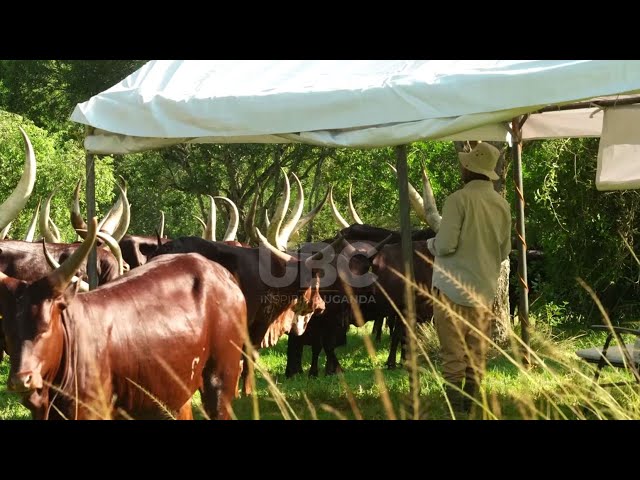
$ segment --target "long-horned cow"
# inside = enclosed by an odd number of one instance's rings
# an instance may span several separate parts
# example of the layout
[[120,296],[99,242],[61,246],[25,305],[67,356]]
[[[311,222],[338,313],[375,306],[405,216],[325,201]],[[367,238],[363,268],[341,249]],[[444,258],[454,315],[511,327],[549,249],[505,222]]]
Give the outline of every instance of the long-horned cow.
[[165,256],[135,270],[113,282],[86,293],[78,293],[70,283],[78,267],[88,254],[96,238],[97,222],[94,217],[89,224],[86,240],[67,261],[44,278],[30,284],[0,273],[0,296],[11,363],[8,384],[9,390],[22,393],[24,402],[36,419],[59,418],[85,419],[112,418],[118,414],[135,418],[158,418],[171,414],[183,419],[193,419],[190,404],[193,393],[200,388],[204,409],[211,418],[228,419],[240,372],[241,348],[246,330],[246,307],[243,295],[235,280],[225,268],[196,254]]
[[[350,225],[338,211],[334,201],[332,189],[330,189],[329,198],[333,216],[339,226],[344,227],[339,234],[344,239],[346,251],[351,251],[352,257],[355,253],[353,245],[359,244],[360,252],[359,257],[365,260],[364,265],[351,264],[353,274],[358,269],[372,272],[377,278],[376,283],[371,285],[369,290],[363,290],[355,298],[365,300],[359,304],[364,321],[371,320],[381,323],[384,318],[391,319],[394,326],[387,364],[392,369],[396,364],[397,347],[401,344],[404,348],[405,328],[397,315],[396,308],[402,313],[405,305],[404,286],[401,276],[404,270],[400,245],[400,234],[386,229],[363,224],[353,205],[350,188],[349,193],[349,210],[354,223]],[[341,369],[334,351],[335,347],[346,343],[346,333],[350,324],[356,323],[350,305],[341,309],[334,305],[328,304],[324,315],[311,317],[306,333],[299,337],[289,337],[288,342],[286,375],[291,376],[302,371],[302,352],[304,345],[310,345],[312,349],[312,359],[309,373],[312,377],[318,374],[318,356],[323,348],[327,357],[325,372],[330,375]],[[432,272],[431,266],[422,260],[417,253],[430,257],[425,240],[435,235],[432,229],[412,231],[414,269],[417,282],[426,289],[430,289]],[[430,302],[425,296],[418,296],[416,305],[419,322],[429,320],[432,315],[432,307]],[[363,250],[367,245],[372,246],[384,239],[386,245],[378,247],[377,255],[365,255]],[[344,292],[340,291],[341,284],[336,284],[334,290],[341,293],[344,299]],[[308,244],[302,248],[309,248]]]
[[[161,246],[153,255],[156,259],[168,254],[195,252],[222,265],[232,273],[237,280],[246,300],[250,341],[255,349],[271,347],[283,333],[288,332],[299,335],[303,333],[311,315],[324,311],[325,305],[319,293],[319,281],[314,270],[314,262],[321,254],[305,257],[287,253],[276,247],[256,228],[250,228],[251,234],[256,236],[261,246],[257,248],[244,248],[206,240],[198,237],[180,237]],[[289,237],[303,221],[308,222],[320,210],[317,208],[304,218],[300,219],[304,198],[299,182],[298,203],[294,209],[294,217],[282,228],[273,228],[268,235],[282,247],[286,246]],[[281,225],[285,214],[289,196],[288,187],[273,220]],[[243,368],[243,390],[245,394],[250,393],[250,386],[246,380],[252,363],[248,368]],[[287,187],[289,181],[285,178]]]

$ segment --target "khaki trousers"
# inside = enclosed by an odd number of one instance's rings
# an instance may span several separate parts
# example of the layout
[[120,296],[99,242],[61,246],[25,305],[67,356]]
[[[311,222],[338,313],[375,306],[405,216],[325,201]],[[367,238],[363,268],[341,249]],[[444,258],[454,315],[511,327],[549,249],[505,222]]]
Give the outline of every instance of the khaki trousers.
[[[450,383],[461,385],[462,380],[466,378],[467,382],[472,381],[479,386],[484,375],[488,343],[487,339],[490,333],[490,316],[486,310],[474,307],[463,306],[452,302],[448,297],[435,287],[433,291],[434,297],[448,307],[448,309],[434,301],[434,322],[441,346],[441,352],[443,363],[443,377]],[[476,332],[470,325],[475,326],[484,336]],[[454,315],[451,310],[455,311],[460,317]]]

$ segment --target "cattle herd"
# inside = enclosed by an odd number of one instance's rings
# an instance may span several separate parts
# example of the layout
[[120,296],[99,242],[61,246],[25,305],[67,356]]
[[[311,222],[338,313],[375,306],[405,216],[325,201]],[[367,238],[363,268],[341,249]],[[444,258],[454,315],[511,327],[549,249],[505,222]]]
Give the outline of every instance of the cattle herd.
[[[323,349],[326,355],[325,374],[341,371],[335,348],[345,343],[347,330],[355,321],[351,302],[358,302],[364,321],[374,321],[379,336],[384,318],[392,333],[388,367],[395,367],[398,347],[404,352],[404,327],[396,313],[404,308],[403,268],[399,233],[363,224],[348,196],[353,225],[339,214],[330,188],[319,204],[305,215],[303,187],[294,173],[289,174],[297,189],[297,203],[289,210],[290,180],[286,173],[279,203],[263,234],[255,224],[257,196],[243,219],[250,245],[235,240],[241,214],[230,199],[210,196],[210,208],[201,235],[167,239],[161,226],[156,236],[127,235],[131,216],[125,179],[120,180],[118,200],[102,220],[83,218],[79,206],[80,181],[75,190],[69,218],[80,239],[73,243],[61,243],[59,229],[49,217],[51,194],[35,213],[25,240],[4,239],[11,223],[26,205],[36,180],[36,157],[28,137],[21,129],[25,145],[25,169],[17,188],[0,207],[0,315],[0,359],[5,351],[10,363],[8,389],[19,394],[34,419],[147,418],[192,418],[191,397],[199,390],[204,409],[210,418],[229,419],[235,397],[251,394],[251,373],[256,351],[273,346],[284,334],[288,335],[286,377],[302,373],[302,352],[305,345],[312,347],[311,376],[318,376],[318,358]],[[315,217],[328,201],[339,227],[334,237],[290,249],[291,237]],[[216,200],[229,204],[230,220],[223,240],[215,241]],[[430,289],[432,268],[418,254],[413,256],[417,283]],[[95,244],[97,248],[98,287],[89,291],[86,276],[88,254]],[[428,228],[413,232],[413,251],[430,258],[425,241],[436,234]],[[418,295],[416,302],[418,321],[430,321],[433,312],[427,296]],[[37,224],[41,236],[34,242]]]

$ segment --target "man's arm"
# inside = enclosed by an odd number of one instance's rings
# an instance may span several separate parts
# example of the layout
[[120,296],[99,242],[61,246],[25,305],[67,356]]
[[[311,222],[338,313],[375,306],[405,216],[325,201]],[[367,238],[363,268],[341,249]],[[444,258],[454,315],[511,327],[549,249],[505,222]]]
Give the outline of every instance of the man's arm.
[[428,240],[427,247],[434,256],[444,256],[449,255],[455,252],[457,248],[462,224],[464,217],[464,212],[460,204],[459,197],[453,195],[446,198],[443,208],[440,228],[437,234],[434,238]]

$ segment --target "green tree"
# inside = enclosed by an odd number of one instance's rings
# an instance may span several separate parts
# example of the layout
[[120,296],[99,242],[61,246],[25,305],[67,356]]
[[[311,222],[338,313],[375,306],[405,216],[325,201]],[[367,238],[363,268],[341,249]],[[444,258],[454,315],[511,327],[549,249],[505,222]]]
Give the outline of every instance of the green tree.
[[30,119],[38,126],[52,132],[63,131],[80,141],[84,130],[82,126],[68,120],[76,104],[84,101],[117,83],[142,66],[146,61],[134,60],[0,60],[0,109],[23,115]]
[[[75,241],[76,235],[70,223],[69,205],[72,197],[72,193],[78,178],[84,178],[85,172],[84,152],[79,148],[76,142],[65,140],[61,134],[53,134],[36,126],[29,120],[18,115],[0,111],[0,169],[4,172],[0,179],[0,201],[4,201],[11,193],[16,186],[23,172],[25,154],[24,143],[18,127],[22,127],[30,138],[36,158],[37,168],[35,187],[28,203],[13,223],[9,233],[10,238],[23,239],[39,199],[45,199],[54,188],[56,193],[52,200],[50,216],[61,231],[62,241]],[[112,159],[106,159],[97,167],[96,180],[96,196],[99,211],[105,214],[115,199]]]

